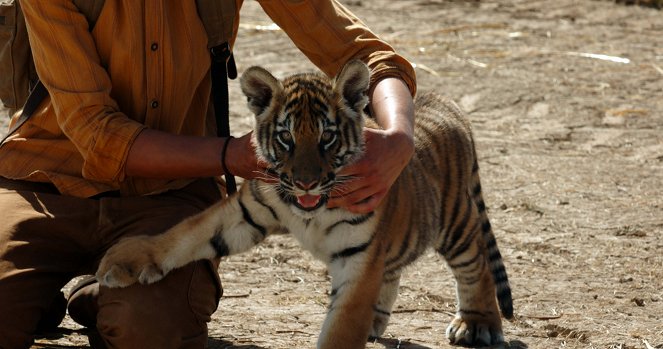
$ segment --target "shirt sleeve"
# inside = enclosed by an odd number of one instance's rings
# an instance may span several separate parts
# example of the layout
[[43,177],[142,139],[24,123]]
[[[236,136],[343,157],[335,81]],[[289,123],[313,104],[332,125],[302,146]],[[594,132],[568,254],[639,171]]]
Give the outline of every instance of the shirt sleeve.
[[371,86],[375,86],[376,82],[387,77],[397,77],[402,79],[407,85],[412,95],[416,94],[416,79],[413,67],[405,58],[396,53],[392,47],[369,30],[366,25],[336,0],[259,0],[261,6],[267,14],[278,26],[282,28],[300,50],[317,66],[328,75],[334,76],[338,73],[345,63],[352,59],[359,59],[365,62],[371,70]]
[[129,148],[138,134],[145,126],[131,119],[119,111],[118,104],[110,96],[112,85],[108,74],[101,64],[87,21],[71,0],[22,0],[21,5],[26,21],[31,46],[38,75],[49,93],[59,127],[75,146],[84,159],[82,174],[86,179],[102,182],[121,182],[124,178],[124,168]]

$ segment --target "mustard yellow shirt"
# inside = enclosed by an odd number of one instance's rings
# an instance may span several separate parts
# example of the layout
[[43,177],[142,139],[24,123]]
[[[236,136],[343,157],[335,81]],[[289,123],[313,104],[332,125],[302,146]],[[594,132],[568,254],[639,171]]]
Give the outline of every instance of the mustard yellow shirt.
[[[107,0],[92,33],[85,18],[70,0],[22,0],[21,4],[27,24],[37,72],[50,95],[26,124],[21,127],[0,150],[0,177],[53,183],[63,195],[86,197],[117,189],[125,196],[149,194],[182,187],[191,180],[166,180],[134,178],[125,175],[127,153],[136,137],[143,129],[148,128],[184,135],[213,136],[215,132],[213,117],[210,108],[210,56],[207,47],[207,35],[198,15],[195,0]],[[366,62],[372,70],[374,82],[388,76],[401,77],[415,94],[415,76],[411,64],[366,28],[364,24],[335,0],[258,0],[264,10],[289,36],[300,50],[323,71],[333,77],[349,59],[358,58]],[[239,16],[237,12],[234,32],[236,37]],[[243,0],[236,0],[238,12]]]

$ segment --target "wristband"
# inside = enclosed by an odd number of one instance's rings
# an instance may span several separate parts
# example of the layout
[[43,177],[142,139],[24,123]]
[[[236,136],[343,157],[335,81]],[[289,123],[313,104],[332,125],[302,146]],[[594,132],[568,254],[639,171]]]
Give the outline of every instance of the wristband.
[[228,136],[224,145],[222,149],[221,157],[222,163],[222,167],[225,175],[228,176],[232,176],[232,175],[228,169],[226,163],[226,154],[228,146],[230,142],[230,141],[235,138],[232,136]]

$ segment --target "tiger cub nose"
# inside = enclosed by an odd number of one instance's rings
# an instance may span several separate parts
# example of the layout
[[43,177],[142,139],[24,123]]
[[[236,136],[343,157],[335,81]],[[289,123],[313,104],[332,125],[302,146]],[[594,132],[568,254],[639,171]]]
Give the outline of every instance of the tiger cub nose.
[[319,181],[317,180],[312,181],[308,183],[305,183],[299,180],[295,180],[295,185],[299,188],[303,190],[309,190],[313,188],[317,185]]

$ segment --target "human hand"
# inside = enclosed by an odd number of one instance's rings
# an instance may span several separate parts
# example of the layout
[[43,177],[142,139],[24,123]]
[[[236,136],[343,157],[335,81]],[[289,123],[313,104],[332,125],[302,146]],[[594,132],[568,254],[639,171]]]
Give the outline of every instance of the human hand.
[[268,165],[266,162],[258,158],[256,154],[256,147],[252,136],[254,131],[252,131],[240,137],[229,139],[228,148],[226,152],[226,166],[232,175],[238,176],[245,179],[251,179],[272,180],[271,176],[266,171]]
[[373,211],[380,203],[404,168],[409,162],[414,153],[414,145],[412,137],[404,133],[373,129],[364,129],[365,143],[365,153],[359,160],[343,169],[337,176],[349,176],[353,178],[342,184],[342,191],[333,191],[327,206],[328,208],[343,207],[354,213],[367,213]]

